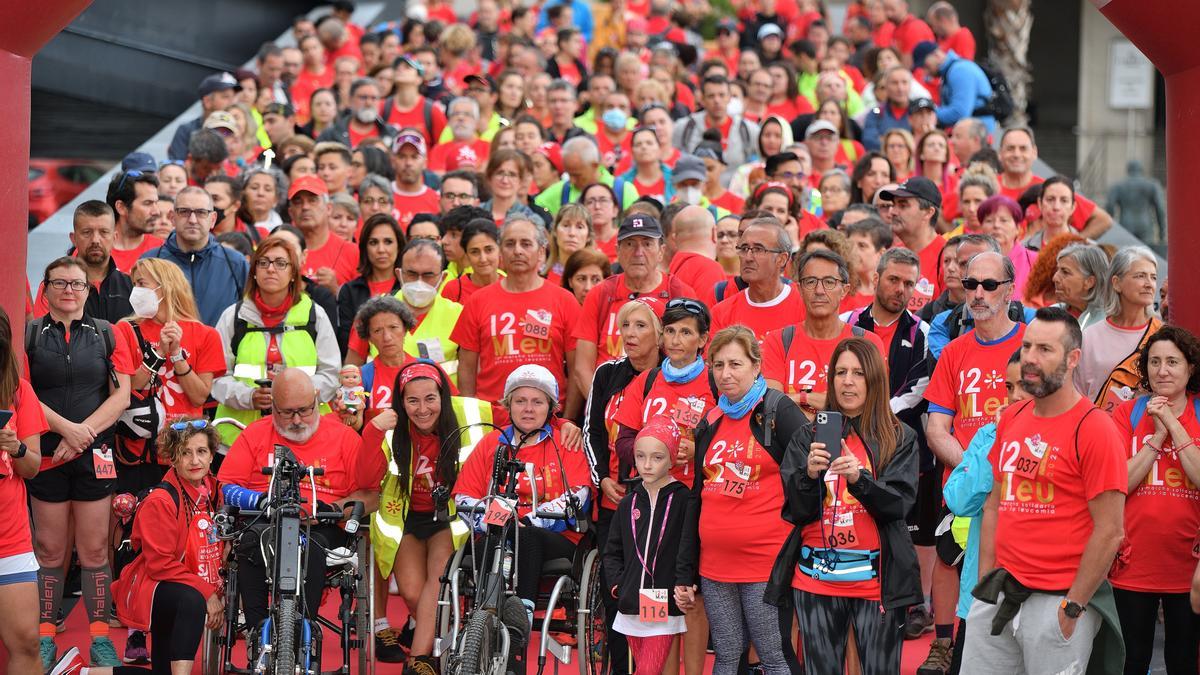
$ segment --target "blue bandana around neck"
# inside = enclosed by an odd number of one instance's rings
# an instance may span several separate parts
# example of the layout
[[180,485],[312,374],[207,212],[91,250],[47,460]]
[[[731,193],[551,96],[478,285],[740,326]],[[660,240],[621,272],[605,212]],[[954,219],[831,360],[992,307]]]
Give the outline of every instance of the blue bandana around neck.
[[763,397],[767,389],[765,378],[760,375],[756,379],[747,392],[737,403],[730,402],[726,395],[722,394],[718,400],[718,406],[724,414],[735,419],[740,419],[749,413]]
[[[513,445],[520,440],[522,433],[517,430],[515,426],[510,424],[502,429],[500,436],[500,443],[504,444]],[[553,429],[549,423],[540,428],[535,434],[531,434],[531,438],[535,436],[538,443],[553,435]]]
[[685,367],[679,368],[672,365],[669,357],[664,358],[661,367],[661,371],[665,379],[668,383],[679,384],[685,384],[691,382],[704,370],[705,364],[702,358],[698,355],[692,363]]

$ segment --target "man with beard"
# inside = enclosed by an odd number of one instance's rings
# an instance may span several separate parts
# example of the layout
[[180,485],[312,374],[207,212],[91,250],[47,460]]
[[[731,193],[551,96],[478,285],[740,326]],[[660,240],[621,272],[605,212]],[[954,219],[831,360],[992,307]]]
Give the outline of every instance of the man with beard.
[[162,244],[162,240],[152,234],[156,224],[158,201],[158,181],[155,173],[135,171],[115,174],[108,188],[106,202],[115,215],[116,223],[115,236],[110,250],[110,254],[118,269],[128,274],[134,262],[146,251]]
[[[481,288],[467,298],[460,317],[450,337],[459,347],[458,387],[462,395],[495,402],[503,398],[506,379],[519,365],[534,364],[545,367],[554,377],[561,396],[559,406],[575,394],[574,384],[567,381],[574,364],[576,339],[570,332],[579,319],[580,308],[572,293],[561,287],[548,283],[539,275],[548,254],[549,241],[546,230],[524,218],[507,219],[500,231],[500,263],[507,275],[497,282]],[[494,404],[493,412],[497,420],[507,419],[507,411]]]
[[1117,426],[1070,384],[1081,355],[1082,333],[1076,320],[1061,307],[1039,308],[1021,342],[1021,384],[1033,400],[1009,407],[1000,418],[990,456],[994,482],[982,515],[979,564],[980,579],[969,615],[964,659],[975,673],[1010,673],[1025,670],[1042,673],[1087,671],[1095,643],[1105,664],[1122,663],[1122,640],[1114,625],[1115,603],[1111,587],[1105,580],[1123,536],[1123,512],[1128,483],[1125,458]]
[[[1005,376],[1008,358],[1021,345],[1026,325],[1011,319],[1008,310],[1013,291],[1014,267],[1009,257],[988,250],[972,257],[965,267],[961,283],[966,293],[965,303],[974,321],[974,329],[951,341],[942,351],[925,393],[928,404],[927,441],[935,457],[945,468],[945,475],[961,462],[964,451],[979,428],[994,420],[996,414],[1007,402]],[[958,592],[957,572],[945,561],[938,560],[934,569],[932,602],[936,635],[922,670],[943,671],[949,668],[953,647],[952,640]]]
[[350,85],[350,103],[349,110],[337,119],[333,125],[322,132],[316,140],[318,143],[333,141],[340,143],[349,148],[356,148],[366,138],[379,137],[384,141],[385,147],[389,146],[396,133],[395,129],[379,117],[379,105],[382,97],[381,86],[376,80],[369,78],[359,78]]
[[942,203],[942,197],[936,185],[927,178],[917,176],[908,179],[895,188],[883,188],[876,195],[894,204],[884,221],[891,225],[894,235],[902,245],[917,254],[921,261],[922,276],[908,308],[915,312],[941,294],[942,284],[938,277],[938,263],[945,241],[937,232],[935,228]]
[[[117,268],[110,254],[114,242],[115,226],[113,210],[106,204],[98,200],[90,200],[78,205],[73,216],[73,230],[69,236],[76,256],[84,265],[88,282],[93,287],[85,302],[85,315],[106,320],[112,324],[133,314],[129,299],[133,284],[129,277]],[[35,316],[43,316],[50,310],[44,294],[45,284],[39,284],[34,310]]]
[[463,96],[453,99],[447,110],[448,123],[453,140],[441,142],[431,150],[428,161],[429,168],[440,176],[448,171],[460,168],[481,169],[486,165],[491,144],[479,137],[477,127],[480,116],[480,105],[474,98]]
[[[325,473],[315,484],[319,510],[345,510],[352,501],[362,501],[369,513],[377,504],[377,486],[366,489],[356,483],[355,472],[360,440],[355,431],[335,418],[321,415],[315,387],[311,379],[301,368],[287,368],[274,378],[271,389],[271,414],[249,425],[231,446],[218,474],[227,503],[247,509],[260,509],[272,477],[262,474],[261,467],[272,465],[276,445],[286,445],[302,465],[322,467]],[[237,552],[239,557],[238,582],[242,606],[248,625],[257,628],[268,615],[268,590],[267,571],[260,551],[259,536],[246,536]],[[319,607],[325,572],[325,555],[308,556],[305,578],[306,615],[313,619]],[[339,524],[312,525],[310,535],[320,546],[319,550],[345,545],[347,536]],[[260,532],[267,526],[255,525]]]

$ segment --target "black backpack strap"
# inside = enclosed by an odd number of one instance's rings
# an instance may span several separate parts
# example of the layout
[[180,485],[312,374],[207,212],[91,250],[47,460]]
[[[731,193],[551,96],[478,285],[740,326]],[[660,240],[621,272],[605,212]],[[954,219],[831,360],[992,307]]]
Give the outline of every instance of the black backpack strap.
[[785,395],[775,389],[768,389],[764,395],[764,448],[768,448],[772,447],[772,439],[774,431],[776,417],[781,398]]
[[861,338],[865,336],[865,330],[857,325],[851,325],[851,332],[853,337]]
[[790,346],[794,340],[795,332],[795,324],[784,327],[781,331],[781,338],[783,349],[783,353],[785,357],[790,350]]
[[381,114],[382,119],[386,122],[389,120],[394,108],[394,97],[388,97],[385,101]]
[[239,298],[234,307],[234,319],[233,332],[230,342],[231,353],[236,359],[241,342],[244,338],[248,328],[248,323],[240,317],[240,310],[244,301]]
[[724,280],[717,282],[714,286],[714,296],[718,303],[725,299],[725,294],[728,284],[728,280]]
[[[433,138],[435,143],[436,143],[438,139],[434,138],[433,117],[433,103],[427,96],[424,100],[423,109],[424,123],[430,138]],[[384,115],[384,120],[388,121],[388,115]],[[389,99],[390,103],[393,99]]]
[[88,316],[87,318],[92,322],[92,326],[101,338],[105,348],[106,362],[109,378],[114,388],[117,388],[119,385],[112,357],[115,350],[115,339],[112,324],[106,320]]
[[38,317],[26,324],[25,335],[25,349],[27,360],[27,365],[32,359],[33,346],[44,327],[45,321],[45,316]]
[[661,369],[661,367],[656,367],[651,369],[648,373],[643,391],[643,397],[648,396],[654,384]]

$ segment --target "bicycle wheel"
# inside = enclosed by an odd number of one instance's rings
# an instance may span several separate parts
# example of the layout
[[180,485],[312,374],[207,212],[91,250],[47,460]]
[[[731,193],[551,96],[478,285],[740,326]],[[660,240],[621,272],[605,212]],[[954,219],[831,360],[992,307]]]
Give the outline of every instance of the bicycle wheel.
[[590,551],[585,560],[580,586],[577,638],[578,642],[580,675],[604,675],[609,672],[607,637],[607,620],[603,597],[600,557],[597,550]]
[[451,659],[453,673],[463,675],[503,673],[505,664],[498,663],[501,647],[497,633],[500,628],[495,615],[483,610],[476,610],[471,612],[464,629],[457,656]]
[[358,559],[359,567],[355,585],[354,618],[356,636],[360,643],[358,651],[358,675],[373,675],[375,661],[374,654],[373,619],[374,583],[375,576],[374,567],[374,558],[369,543],[369,537],[361,537],[358,543]]
[[297,625],[296,602],[295,597],[280,597],[276,606],[276,614],[272,621],[272,674],[277,675],[295,675],[295,664],[296,660],[295,639]]

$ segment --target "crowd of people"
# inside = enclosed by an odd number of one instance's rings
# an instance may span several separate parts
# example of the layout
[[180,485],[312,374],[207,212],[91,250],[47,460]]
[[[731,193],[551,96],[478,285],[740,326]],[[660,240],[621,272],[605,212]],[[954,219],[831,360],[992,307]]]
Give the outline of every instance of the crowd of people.
[[[433,652],[439,581],[448,559],[470,534],[452,527],[456,510],[487,497],[498,446],[534,468],[519,477],[517,596],[533,622],[543,560],[571,556],[582,535],[530,511],[534,489],[547,509],[582,505],[601,553],[613,673],[702,673],[711,649],[714,673],[898,674],[904,642],[935,634],[919,673],[1147,672],[1157,623],[1164,623],[1168,674],[1196,673],[1199,632],[1200,340],[1167,320],[1165,282],[1149,249],[1097,244],[1113,219],[1065,178],[1035,176],[1036,132],[1006,123],[1002,88],[975,62],[975,40],[946,1],[917,17],[903,0],[852,1],[844,25],[831,25],[820,1],[735,0],[729,17],[700,0],[552,0],[541,7],[487,0],[462,17],[443,0],[410,3],[406,18],[363,30],[343,0],[319,20],[295,19],[295,47],[263,46],[252,70],[210,75],[198,85],[202,116],[179,126],[166,158],[130,153],[101,200],[76,207],[69,252],[47,265],[24,319],[25,368],[8,317],[0,316],[0,498],[14,506],[0,528],[0,632],[12,673],[190,672],[203,625],[220,626],[225,601],[237,601],[253,631],[268,614],[268,571],[257,543],[238,548],[238,598],[226,598],[211,517],[222,504],[258,506],[277,443],[325,473],[312,486],[326,508],[367,505],[376,580],[375,656],[419,675],[438,672]],[[78,582],[91,638],[89,658],[57,644],[65,588]],[[304,586],[314,613],[325,562],[314,555]],[[313,526],[313,544],[337,548],[347,536],[340,526]],[[386,611],[389,586],[403,598],[407,620]],[[127,629],[121,656],[109,636]]]

